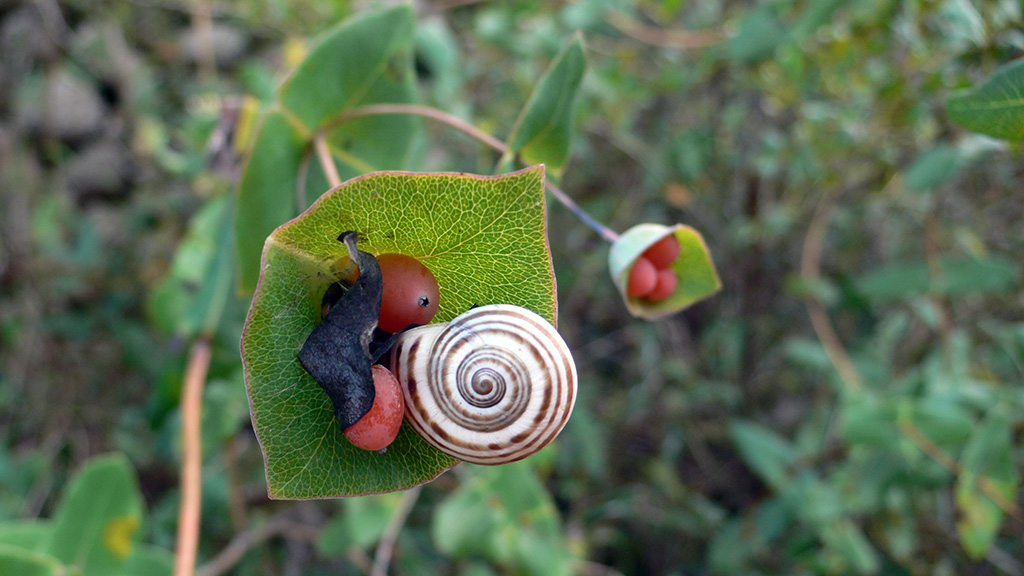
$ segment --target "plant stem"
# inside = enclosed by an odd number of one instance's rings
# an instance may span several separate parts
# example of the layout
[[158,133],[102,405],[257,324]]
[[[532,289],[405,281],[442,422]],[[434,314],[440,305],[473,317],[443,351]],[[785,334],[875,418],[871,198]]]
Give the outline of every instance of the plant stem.
[[[316,142],[318,155],[324,164],[323,153],[318,145],[327,131],[354,118],[378,115],[412,115],[431,119],[455,129],[475,139],[501,154],[507,154],[509,150],[506,144],[458,117],[444,111],[426,106],[410,104],[375,104],[355,108],[335,117],[317,136]],[[560,189],[549,180],[545,178],[545,185],[555,199],[568,209],[586,225],[608,242],[615,242],[619,235],[591,217]],[[326,142],[322,146],[326,152]],[[326,155],[330,157],[329,150]],[[329,164],[333,167],[333,161]]]
[[[863,385],[860,375],[839,339],[821,302],[812,295],[805,304],[814,329],[829,358],[839,374],[842,381],[849,388],[859,390]],[[807,281],[814,282],[820,281],[820,263],[825,233],[828,227],[838,194],[834,189],[830,188],[821,198],[814,212],[805,241],[801,261],[801,274]]]
[[633,39],[644,43],[665,48],[683,50],[700,49],[726,40],[729,36],[717,30],[702,30],[698,31],[680,30],[665,30],[648,26],[620,11],[612,10],[607,17],[607,22],[619,31]]
[[190,576],[194,574],[200,529],[201,493],[201,468],[202,464],[201,433],[202,399],[205,382],[211,359],[211,346],[208,338],[202,336],[192,344],[186,369],[181,402],[182,427],[181,501],[179,511],[174,576]]
[[340,186],[342,182],[326,141],[326,130],[322,130],[317,133],[314,140],[314,147],[319,161],[325,176],[332,188]]
[[223,550],[208,562],[202,566],[199,572],[199,576],[219,576],[228,572],[241,561],[245,554],[269,540],[277,536],[285,536],[291,538],[298,538],[308,541],[315,541],[319,533],[319,528],[310,527],[284,517],[274,517],[259,527],[237,534]]
[[422,484],[405,492],[381,539],[376,550],[371,576],[387,576],[387,571],[399,533],[419,496],[422,489]]

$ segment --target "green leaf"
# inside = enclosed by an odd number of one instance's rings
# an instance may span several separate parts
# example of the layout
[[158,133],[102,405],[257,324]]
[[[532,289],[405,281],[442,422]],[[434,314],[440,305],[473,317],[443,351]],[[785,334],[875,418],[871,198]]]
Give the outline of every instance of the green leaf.
[[52,529],[52,523],[45,521],[32,519],[34,520],[14,520],[0,523],[0,544],[8,544],[31,550],[41,550],[49,540]]
[[[679,224],[672,227],[655,224],[640,224],[623,233],[613,245],[609,253],[609,269],[614,282],[628,310],[635,316],[650,320],[657,319],[677,312],[711,295],[721,288],[721,283],[702,235],[691,227]],[[668,298],[655,302],[640,298],[633,298],[626,295],[628,276],[633,264],[646,249],[668,235],[675,235],[681,247],[680,255],[670,266],[675,271],[678,281],[676,289]]]
[[238,196],[235,223],[235,238],[240,276],[240,290],[247,292],[254,290],[258,281],[260,266],[260,256],[264,240],[278,226],[297,213],[297,181],[303,146],[302,139],[280,110],[272,110],[266,113],[258,130],[255,143],[243,168],[237,191]]
[[134,534],[142,520],[143,506],[134,471],[126,458],[118,454],[93,458],[72,480],[66,489],[53,517],[53,532],[45,551],[66,564],[79,567],[85,576],[97,576],[120,573],[124,563],[133,550]]
[[851,399],[845,406],[841,414],[841,428],[843,437],[849,445],[865,445],[878,448],[884,448],[892,445],[895,438],[899,437],[900,432],[897,425],[897,408],[892,403],[870,397],[864,396]]
[[796,452],[791,443],[770,430],[758,425],[737,420],[730,427],[730,436],[743,461],[769,485],[777,489],[784,487],[790,475],[790,469],[796,460]]
[[755,63],[771,56],[779,45],[788,39],[786,28],[775,7],[765,3],[757,6],[746,11],[741,18],[741,22],[737,26],[737,33],[730,40],[727,46],[729,56],[735,61],[747,64]]
[[374,91],[374,85],[383,78],[388,79],[389,75],[406,80],[407,71],[398,67],[400,62],[394,58],[399,54],[406,57],[414,37],[415,15],[411,5],[405,4],[346,20],[326,33],[281,88],[280,99],[283,106],[290,111],[312,132],[334,116],[363,102],[367,93]]
[[996,70],[990,77],[980,84],[950,97],[947,103],[947,110],[951,118],[969,130],[997,138],[1016,141],[1024,139],[1024,60],[1019,60]]
[[[983,558],[997,534],[1005,516],[1004,506],[1015,502],[1020,479],[1013,457],[1014,447],[1012,439],[1013,421],[1002,406],[997,406],[990,411],[965,448],[961,462],[961,469],[956,485],[956,502],[960,515],[956,526],[964,548],[971,557],[977,559]],[[993,492],[1002,502],[992,501]]]
[[955,297],[971,294],[996,294],[1012,290],[1017,282],[1018,275],[1016,263],[1001,256],[994,255],[981,258],[946,256],[940,258],[935,275],[924,260],[899,262],[880,267],[861,276],[856,282],[856,287],[865,297],[880,303],[912,298],[931,293]]
[[926,191],[937,187],[952,180],[960,169],[963,162],[959,151],[955,146],[948,144],[939,144],[918,156],[906,170],[904,176],[904,181],[907,188],[918,191]]
[[[347,20],[325,34],[282,87],[280,95],[281,104],[301,121],[311,133],[319,130],[344,113],[360,106],[379,103],[411,103],[416,101],[415,75],[413,71],[413,49],[415,34],[415,13],[409,4],[399,6]],[[376,170],[406,168],[420,122],[410,115],[377,115],[348,120],[328,133],[328,141],[336,158],[342,162],[339,171],[343,179]]]
[[558,173],[564,168],[569,152],[573,119],[573,103],[587,66],[585,51],[581,34],[577,33],[561,51],[539,82],[519,117],[508,140],[508,156],[518,154],[529,164],[544,163],[549,170]]
[[7,544],[0,544],[0,573],[4,576],[61,576],[76,573],[67,568],[57,559],[49,555]]
[[147,312],[151,320],[166,330],[187,338],[202,330],[209,332],[216,327],[233,279],[233,261],[234,253],[231,202],[230,196],[225,194],[209,200],[192,219],[187,236],[178,247],[169,275],[152,294],[147,303]]
[[844,560],[847,565],[842,571],[843,573],[874,574],[878,573],[880,561],[878,554],[862,531],[850,519],[844,519],[822,531],[822,538],[826,545]]
[[172,574],[174,569],[174,557],[169,551],[159,547],[140,544],[136,544],[133,548],[131,554],[126,561],[121,574],[123,576],[168,576]]
[[933,443],[944,449],[951,450],[957,450],[966,442],[974,428],[975,422],[964,408],[953,402],[929,399],[923,399],[905,407],[906,416],[917,429]]
[[397,252],[415,256],[431,270],[440,285],[440,306],[435,321],[447,321],[477,304],[508,303],[530,308],[553,323],[556,313],[553,271],[547,244],[542,166],[498,177],[480,177],[461,174],[378,173],[358,178],[327,194],[300,217],[276,230],[266,241],[261,282],[253,300],[242,341],[243,360],[254,425],[265,454],[269,493],[276,498],[309,498],[364,494],[405,489],[430,480],[457,462],[434,449],[405,426],[384,455],[355,448],[341,435],[328,397],[297,361],[297,352],[320,317],[321,300],[329,285],[339,279],[338,261],[347,262],[344,246],[335,238],[346,229],[361,233],[360,248],[374,254]]
[[357,498],[347,499],[342,502],[345,510],[329,522],[320,533],[317,540],[317,550],[324,554],[342,556],[353,546],[368,548],[380,540],[403,498],[400,494],[382,494]]
[[496,467],[467,466],[468,480],[440,504],[434,517],[432,532],[436,547],[447,555],[485,559],[513,567],[515,573],[539,576],[570,574],[573,557],[565,542],[559,519],[550,496],[529,464],[523,461]]

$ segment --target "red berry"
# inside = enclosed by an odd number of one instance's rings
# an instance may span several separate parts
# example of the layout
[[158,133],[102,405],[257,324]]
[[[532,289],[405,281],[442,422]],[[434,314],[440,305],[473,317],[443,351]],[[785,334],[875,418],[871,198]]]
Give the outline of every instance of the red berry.
[[404,413],[404,397],[400,386],[395,376],[385,367],[378,365],[372,365],[375,395],[371,409],[353,425],[344,430],[344,434],[353,445],[362,449],[375,451],[383,449],[393,442],[400,429]]
[[437,312],[439,301],[439,289],[437,281],[429,269],[413,257],[401,254],[389,253],[376,257],[381,269],[383,280],[382,302],[378,325],[383,330],[394,333],[411,324],[428,324]]
[[669,235],[652,245],[642,254],[646,258],[659,270],[666,268],[674,262],[679,256],[681,249],[678,239],[673,235]]
[[644,297],[654,289],[657,278],[657,271],[653,264],[648,260],[641,256],[634,263],[629,273],[626,290],[627,296],[634,298]]
[[675,272],[671,269],[665,269],[657,271],[657,279],[655,287],[645,297],[653,302],[664,300],[673,294],[677,286],[678,282]]

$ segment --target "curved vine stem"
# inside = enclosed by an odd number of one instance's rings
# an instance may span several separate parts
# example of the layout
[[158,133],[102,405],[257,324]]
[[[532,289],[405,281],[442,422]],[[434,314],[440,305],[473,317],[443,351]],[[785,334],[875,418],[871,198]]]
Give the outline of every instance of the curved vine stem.
[[684,50],[700,49],[719,43],[727,39],[729,36],[718,30],[701,30],[697,31],[679,30],[665,30],[648,26],[620,11],[612,10],[607,17],[607,22],[620,32],[633,39],[644,43],[665,48]]
[[[318,154],[325,169],[325,173],[330,181],[331,176],[326,171],[333,170],[337,174],[333,160],[325,163],[325,158],[331,158],[324,135],[332,129],[355,118],[380,115],[411,115],[431,119],[457,130],[486,145],[500,154],[508,154],[508,148],[505,143],[456,116],[438,109],[416,104],[374,104],[355,108],[337,116],[319,131],[315,139]],[[555,199],[573,213],[586,225],[608,242],[615,242],[619,235],[590,216],[563,191],[549,180],[545,178],[545,186]],[[331,181],[332,186],[338,185]]]
[[[860,375],[838,337],[823,305],[817,298],[812,296],[805,302],[813,327],[829,358],[839,374],[843,383],[851,389],[861,389],[863,385]],[[801,261],[801,274],[805,280],[813,283],[820,280],[820,263],[825,234],[839,193],[836,189],[830,188],[822,197],[816,207],[805,239]]]
[[314,141],[314,149],[328,182],[332,188],[338,187],[343,183],[326,141],[325,131],[321,131],[316,134]]
[[182,423],[181,501],[179,511],[174,576],[190,576],[194,575],[200,529],[201,493],[201,468],[202,464],[201,439],[202,395],[212,356],[211,345],[207,337],[201,337],[192,345],[186,370],[181,403]]
[[371,573],[371,576],[387,576],[387,572],[399,534],[419,496],[422,489],[422,485],[413,488],[404,493],[377,547]]

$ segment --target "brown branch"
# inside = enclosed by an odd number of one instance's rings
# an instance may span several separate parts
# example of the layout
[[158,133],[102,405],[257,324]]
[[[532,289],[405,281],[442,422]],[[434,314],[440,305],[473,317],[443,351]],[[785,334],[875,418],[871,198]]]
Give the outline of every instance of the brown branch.
[[728,36],[719,30],[688,31],[684,30],[666,30],[648,26],[620,11],[613,10],[608,13],[607,20],[614,28],[633,39],[640,42],[665,48],[684,50],[699,49],[725,41]]
[[325,176],[332,188],[336,188],[342,184],[341,178],[326,141],[326,130],[322,130],[316,134],[314,141],[314,147],[318,159],[320,163]]
[[228,572],[241,561],[245,554],[269,540],[277,536],[283,536],[300,539],[307,541],[315,541],[318,534],[318,530],[286,518],[277,517],[256,528],[237,534],[231,541],[218,555],[202,566],[198,572],[198,576],[219,576]]
[[179,511],[174,576],[192,576],[194,572],[200,528],[201,495],[201,469],[202,465],[201,436],[202,399],[205,382],[211,359],[211,346],[207,337],[201,337],[192,344],[186,370],[181,401],[182,429],[181,500]]
[[202,80],[207,83],[213,82],[216,78],[216,59],[213,38],[212,11],[209,0],[194,0],[192,7],[192,25],[197,45],[197,56],[199,63],[199,73]]
[[[813,293],[805,303],[812,325],[830,360],[840,376],[842,382],[851,389],[861,389],[863,385],[860,375],[838,337],[823,305]],[[820,263],[825,234],[839,193],[830,188],[821,198],[814,211],[804,244],[801,261],[801,274],[807,282],[814,283],[820,280]]]
[[456,116],[438,109],[420,105],[410,104],[375,104],[357,107],[343,114],[332,120],[322,131],[327,132],[337,126],[355,118],[378,115],[412,115],[432,119],[466,134],[502,154],[508,150],[505,143]]
[[376,550],[371,576],[386,576],[397,538],[420,494],[422,486],[417,486],[404,493],[400,502],[382,536]]
[[[465,134],[488,146],[500,154],[508,154],[508,148],[506,144],[458,117],[438,109],[420,105],[400,104],[377,104],[358,107],[335,118],[321,131],[321,135],[343,123],[355,118],[376,115],[411,115],[433,119]],[[549,180],[545,179],[546,189],[562,204],[608,242],[615,242],[619,235],[591,217],[585,212],[567,195]],[[319,147],[316,152],[323,157]]]

